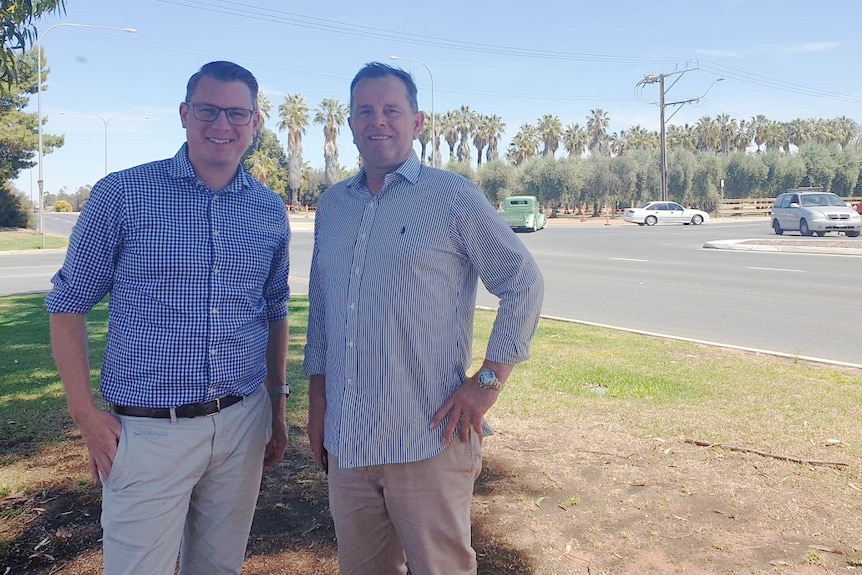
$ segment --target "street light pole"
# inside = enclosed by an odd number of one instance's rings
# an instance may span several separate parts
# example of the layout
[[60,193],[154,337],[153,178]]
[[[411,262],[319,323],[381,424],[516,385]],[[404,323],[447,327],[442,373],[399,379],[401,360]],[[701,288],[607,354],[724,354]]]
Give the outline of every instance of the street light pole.
[[43,142],[42,87],[42,59],[41,54],[44,43],[44,37],[53,30],[60,27],[68,27],[89,28],[122,31],[135,34],[137,30],[130,28],[122,28],[87,24],[69,23],[60,23],[51,26],[38,36],[37,63],[37,117],[38,139],[38,178],[37,182],[39,194],[39,230],[42,240],[42,248],[45,249],[44,210],[43,147]]
[[415,59],[394,56],[390,56],[390,60],[403,60],[421,64],[427,71],[431,81],[431,108],[432,130],[432,149],[431,154],[433,167],[439,167],[437,155],[437,143],[436,118],[434,110],[434,80],[433,75],[429,67],[422,61]]
[[150,120],[149,116],[118,115],[106,117],[94,113],[74,112],[60,112],[60,115],[81,115],[95,117],[101,120],[104,125],[104,151],[105,175],[108,175],[108,125],[112,120],[120,118]]

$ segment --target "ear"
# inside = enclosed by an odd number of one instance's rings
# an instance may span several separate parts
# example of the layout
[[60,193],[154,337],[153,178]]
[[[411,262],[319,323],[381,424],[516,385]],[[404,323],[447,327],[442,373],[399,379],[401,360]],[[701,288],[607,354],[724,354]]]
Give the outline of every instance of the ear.
[[187,121],[188,115],[190,111],[190,107],[184,102],[182,102],[179,107],[179,113],[181,120],[181,124],[183,128],[187,128]]
[[352,140],[355,145],[356,143],[356,135],[353,124],[352,120],[352,116],[348,116],[347,121],[347,122],[352,134]]
[[417,139],[421,131],[424,124],[425,117],[424,112],[420,111],[415,114],[414,123],[413,138]]

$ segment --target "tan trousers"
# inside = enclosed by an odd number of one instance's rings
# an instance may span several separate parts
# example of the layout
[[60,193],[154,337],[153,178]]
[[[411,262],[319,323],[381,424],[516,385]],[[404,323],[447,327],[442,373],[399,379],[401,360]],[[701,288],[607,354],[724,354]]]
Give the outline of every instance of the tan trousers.
[[409,564],[410,575],[475,575],[477,571],[476,557],[471,545],[470,511],[474,482],[481,470],[481,439],[473,432],[471,442],[463,443],[457,438],[436,457],[415,463],[382,465],[350,469],[339,469],[335,456],[329,460],[329,487],[330,505],[338,542],[338,556],[341,575],[405,575]]
[[262,389],[212,416],[172,420],[121,416],[122,429],[117,453],[110,476],[103,488],[102,522],[105,575],[174,575],[180,553],[180,575],[235,575],[240,572],[261,481],[265,446],[271,434],[272,408],[266,392]]

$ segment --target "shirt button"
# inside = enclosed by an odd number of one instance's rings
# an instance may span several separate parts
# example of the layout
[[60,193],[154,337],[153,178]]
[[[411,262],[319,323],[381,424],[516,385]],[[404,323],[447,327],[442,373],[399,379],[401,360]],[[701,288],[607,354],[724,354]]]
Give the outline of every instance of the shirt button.
[[349,307],[350,311],[355,310],[356,306],[356,304],[355,303],[351,303]]
[[215,348],[210,348],[209,353],[214,356],[217,352]]
[[352,341],[348,341],[347,343],[348,347],[352,348],[353,347],[353,343]]
[[356,267],[354,271],[355,271],[356,274],[359,274],[360,272],[360,268],[358,267]]
[[211,312],[213,315],[217,315],[218,313],[218,312],[217,308],[213,308],[211,311]]

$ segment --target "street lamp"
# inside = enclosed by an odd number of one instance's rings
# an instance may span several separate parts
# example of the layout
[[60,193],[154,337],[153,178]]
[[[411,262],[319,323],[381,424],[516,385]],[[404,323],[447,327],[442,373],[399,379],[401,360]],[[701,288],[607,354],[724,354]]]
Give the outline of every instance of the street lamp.
[[431,82],[431,108],[432,130],[432,167],[438,167],[437,150],[436,151],[437,142],[436,119],[434,111],[434,79],[430,69],[425,63],[419,60],[395,56],[390,56],[390,60],[404,60],[420,64],[428,71]]
[[106,118],[98,114],[93,113],[75,112],[62,112],[61,110],[60,115],[81,115],[95,117],[101,120],[104,125],[104,144],[105,166],[105,175],[108,175],[108,125],[112,120],[120,118],[149,120],[149,116],[142,116],[120,115],[110,116]]
[[41,54],[45,36],[55,28],[64,27],[90,28],[122,31],[135,34],[137,30],[130,28],[122,28],[87,24],[69,23],[60,23],[51,26],[45,30],[45,32],[38,35],[37,64],[37,111],[38,143],[38,180],[37,180],[39,195],[39,230],[42,240],[42,248],[45,249],[45,242],[44,219],[43,214],[44,210],[43,201],[44,188],[43,173],[43,131],[42,100],[41,96],[42,92],[42,61]]

